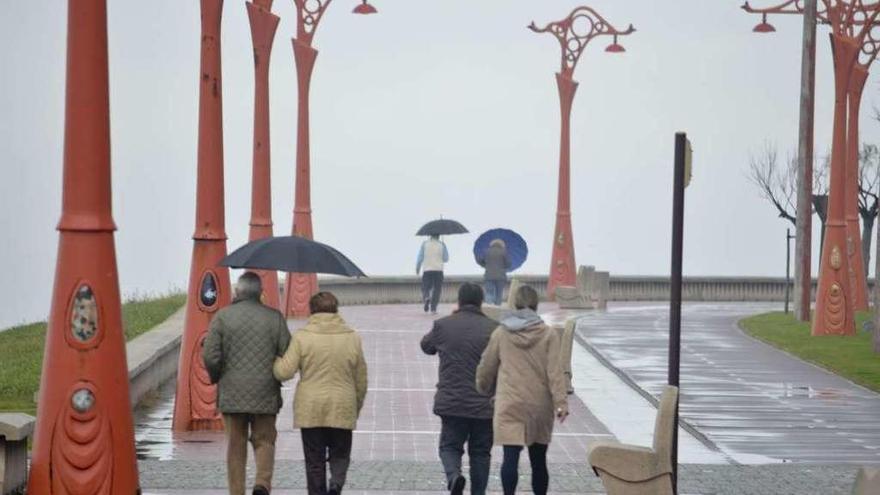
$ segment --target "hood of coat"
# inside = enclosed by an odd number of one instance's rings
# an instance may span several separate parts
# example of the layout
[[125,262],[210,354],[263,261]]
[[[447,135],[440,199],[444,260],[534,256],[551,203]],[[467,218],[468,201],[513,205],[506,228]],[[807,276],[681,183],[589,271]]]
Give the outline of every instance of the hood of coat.
[[337,313],[317,313],[310,316],[307,325],[302,329],[305,331],[324,334],[337,334],[352,333],[353,331],[346,323],[342,317]]
[[522,309],[506,314],[502,317],[500,322],[504,329],[510,333],[512,341],[516,346],[523,348],[531,347],[539,341],[546,327],[543,321],[537,313],[530,309]]

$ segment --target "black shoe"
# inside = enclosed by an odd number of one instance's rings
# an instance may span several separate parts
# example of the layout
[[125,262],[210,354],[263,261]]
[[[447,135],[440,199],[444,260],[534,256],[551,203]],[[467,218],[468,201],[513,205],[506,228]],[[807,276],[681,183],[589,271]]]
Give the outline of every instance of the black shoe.
[[455,495],[463,495],[466,482],[466,478],[461,475],[457,475],[452,481],[449,486],[450,494]]
[[270,495],[270,494],[269,490],[262,486],[258,485],[256,485],[253,490],[253,495]]
[[327,495],[340,495],[341,493],[341,488],[335,486],[331,486],[329,490],[327,491]]
[[426,314],[429,310],[429,306],[430,302],[429,300],[425,300],[424,305],[424,311]]

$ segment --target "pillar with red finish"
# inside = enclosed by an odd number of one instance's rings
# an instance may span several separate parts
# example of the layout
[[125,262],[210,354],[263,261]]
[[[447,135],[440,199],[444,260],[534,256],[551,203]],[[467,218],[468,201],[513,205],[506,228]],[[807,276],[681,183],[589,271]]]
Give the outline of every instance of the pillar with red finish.
[[626,30],[617,30],[592,8],[584,6],[574,9],[566,18],[549,24],[543,28],[539,28],[533,23],[528,27],[535,32],[553,34],[559,42],[562,50],[561,69],[556,76],[560,99],[561,119],[561,129],[556,223],[553,240],[547,294],[550,299],[555,298],[555,289],[560,286],[576,286],[576,266],[571,219],[570,200],[571,177],[570,172],[570,130],[572,105],[578,84],[572,77],[579,59],[588,43],[597,36],[613,36],[613,41],[605,50],[610,53],[620,53],[626,51],[618,42],[618,36],[628,35],[636,31],[631,24]]
[[[252,241],[272,236],[274,231],[271,213],[271,179],[269,85],[269,64],[274,37],[279,21],[279,17],[271,13],[272,0],[258,0],[254,3],[250,2],[246,3],[252,37],[255,73],[255,98],[251,216],[250,223],[249,240]],[[264,303],[274,308],[279,308],[279,285],[276,271],[256,271],[262,280]]]
[[221,430],[223,426],[221,416],[216,408],[216,386],[211,384],[201,355],[202,345],[211,319],[215,312],[229,303],[232,297],[228,269],[217,265],[226,254],[223,157],[221,55],[220,47],[220,29],[223,0],[201,0],[201,56],[197,169],[196,222],[184,329],[181,344],[173,422],[173,431]]
[[134,494],[139,492],[138,478],[114,240],[115,225],[112,216],[107,27],[106,0],[68,1],[67,68],[62,213],[58,228],[60,235],[54,287],[46,337],[28,493],[44,495],[90,494],[101,495]]
[[849,260],[850,289],[852,296],[854,311],[868,310],[867,284],[861,240],[859,217],[859,178],[860,172],[859,147],[859,118],[861,101],[864,87],[868,77],[868,71],[866,67],[856,63],[850,78],[848,92],[847,154],[845,198],[846,196],[845,215],[847,238],[847,252]]
[[[292,40],[297,74],[298,90],[297,139],[294,207],[292,233],[309,239],[313,238],[310,179],[310,114],[309,99],[311,78],[318,51],[311,46],[315,32],[331,0],[294,0],[297,13],[297,34]],[[304,317],[309,315],[308,300],[318,289],[317,278],[315,274],[288,273],[285,281],[283,312],[286,316]],[[376,9],[365,0],[355,8],[352,13],[368,15],[377,13]]]
[[855,326],[849,268],[850,261],[847,251],[847,232],[845,219],[847,160],[847,97],[849,92],[850,80],[860,47],[853,38],[835,33],[831,37],[835,74],[835,96],[832,153],[830,172],[829,203],[824,242],[819,273],[819,283],[816,298],[816,310],[812,325],[812,335],[851,335],[855,333]]
[[[311,45],[311,34],[292,39],[297,74],[298,90],[297,138],[295,186],[295,199],[292,234],[310,239],[313,237],[310,185],[310,117],[309,96],[312,72],[318,52]],[[287,273],[284,295],[285,299],[284,314],[287,316],[302,317],[309,315],[308,300],[318,289],[316,274]]]
[[571,78],[571,71],[565,71],[555,74],[560,98],[561,124],[557,208],[550,272],[547,293],[550,297],[555,297],[555,288],[559,286],[576,286],[576,269],[570,207],[570,137],[571,111],[578,83]]

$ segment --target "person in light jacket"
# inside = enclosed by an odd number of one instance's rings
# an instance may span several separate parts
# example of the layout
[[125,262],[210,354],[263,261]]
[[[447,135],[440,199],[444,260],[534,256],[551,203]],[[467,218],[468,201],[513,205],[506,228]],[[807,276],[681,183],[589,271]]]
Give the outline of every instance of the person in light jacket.
[[437,314],[437,307],[441,297],[444,274],[444,265],[449,259],[447,247],[440,239],[438,235],[432,235],[429,239],[423,242],[419,251],[417,258],[416,273],[422,273],[422,296],[423,306],[426,313],[430,310],[432,314]]
[[478,263],[485,268],[484,279],[484,283],[487,303],[497,305],[501,305],[503,294],[507,281],[507,272],[511,266],[511,262],[508,255],[505,242],[500,239],[493,239],[490,243],[488,250],[482,256]]
[[547,493],[549,478],[546,462],[546,454],[552,435],[555,417],[562,423],[568,415],[566,386],[561,361],[560,337],[556,331],[546,325],[537,314],[538,296],[535,290],[528,286],[521,286],[515,295],[516,311],[502,318],[501,325],[494,331],[477,369],[476,386],[481,393],[488,394],[495,389],[495,405],[493,421],[494,443],[503,447],[501,478],[505,495],[514,494],[517,486],[519,457],[523,448],[527,446],[532,469],[532,489],[535,494],[542,495]]
[[[300,428],[305,460],[307,486],[309,495],[338,495],[344,486],[350,461],[352,434],[364,402],[367,390],[367,369],[360,336],[338,315],[338,301],[332,293],[320,292],[311,297],[309,303],[311,315],[305,327],[295,333],[289,348],[274,364],[274,376],[282,382],[293,378],[296,373],[300,374],[294,398],[294,428]],[[328,485],[325,473],[329,462],[331,478]]]

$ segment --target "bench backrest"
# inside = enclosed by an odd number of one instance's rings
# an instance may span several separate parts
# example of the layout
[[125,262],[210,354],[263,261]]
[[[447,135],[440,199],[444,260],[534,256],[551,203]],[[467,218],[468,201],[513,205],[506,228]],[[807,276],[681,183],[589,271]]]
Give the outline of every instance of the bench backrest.
[[[675,419],[678,401],[679,388],[672,386],[667,386],[664,390],[659,402],[655,425],[653,448],[660,460],[661,464],[664,468],[671,468],[671,455],[673,434],[676,428]],[[661,463],[668,464],[665,466]]]

